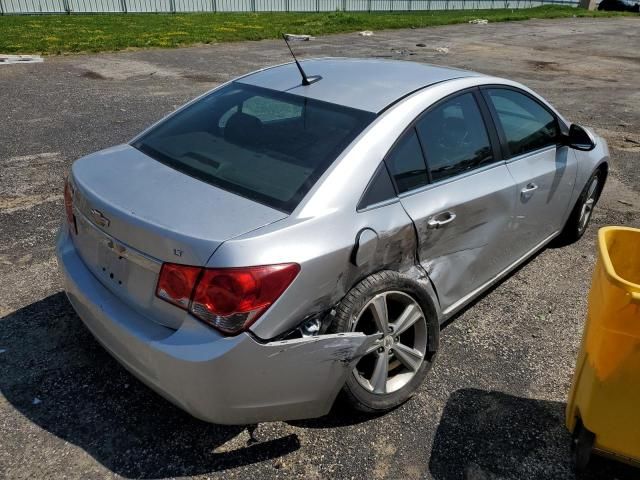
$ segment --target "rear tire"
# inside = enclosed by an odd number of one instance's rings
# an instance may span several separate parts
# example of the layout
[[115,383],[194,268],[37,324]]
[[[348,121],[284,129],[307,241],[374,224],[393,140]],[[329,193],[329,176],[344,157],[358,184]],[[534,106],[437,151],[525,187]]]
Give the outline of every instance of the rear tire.
[[603,187],[605,176],[604,170],[598,169],[591,176],[587,182],[570,215],[558,239],[561,245],[567,245],[575,242],[583,236],[591,220],[593,210],[596,205]]
[[332,332],[346,332],[359,331],[376,337],[376,343],[355,365],[353,371],[349,373],[343,391],[344,396],[349,404],[358,410],[371,413],[387,411],[401,405],[412,396],[423,381],[434,362],[439,342],[439,326],[434,308],[428,295],[418,283],[391,271],[383,271],[369,276],[351,289],[338,306],[335,319],[331,327]]

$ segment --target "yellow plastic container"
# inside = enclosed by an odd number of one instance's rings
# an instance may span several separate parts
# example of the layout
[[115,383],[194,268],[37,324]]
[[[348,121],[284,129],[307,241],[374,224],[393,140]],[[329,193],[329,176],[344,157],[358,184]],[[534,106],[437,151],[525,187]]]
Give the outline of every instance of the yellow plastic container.
[[566,412],[567,427],[574,435],[574,459],[578,469],[586,468],[592,448],[600,453],[611,454],[633,463],[640,462],[640,230],[626,227],[605,227],[598,231],[598,257],[589,294],[587,319]]

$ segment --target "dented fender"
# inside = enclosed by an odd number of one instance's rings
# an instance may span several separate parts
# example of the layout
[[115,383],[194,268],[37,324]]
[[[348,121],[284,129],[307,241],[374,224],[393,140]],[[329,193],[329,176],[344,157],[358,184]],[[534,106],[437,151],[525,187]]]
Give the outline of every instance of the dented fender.
[[327,334],[310,337],[305,337],[296,339],[275,341],[266,343],[265,346],[275,351],[267,356],[270,358],[293,351],[297,354],[310,355],[320,361],[337,361],[350,366],[362,357],[366,351],[377,339],[373,336],[367,336],[360,332]]

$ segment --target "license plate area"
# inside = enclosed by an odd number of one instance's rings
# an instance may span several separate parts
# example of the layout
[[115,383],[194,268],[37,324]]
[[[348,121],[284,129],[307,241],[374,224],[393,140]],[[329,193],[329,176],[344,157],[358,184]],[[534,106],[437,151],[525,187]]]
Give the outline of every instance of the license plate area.
[[149,291],[155,291],[150,285],[154,287],[161,263],[145,255],[118,241],[96,227],[84,217],[81,213],[77,212],[78,234],[73,236],[74,243],[85,264],[104,285],[120,295],[133,296],[138,301],[148,302]]
[[121,255],[117,251],[117,246],[111,240],[100,242],[97,243],[97,264],[98,274],[104,277],[104,282],[111,282],[115,285],[120,286],[126,286],[129,277],[130,263],[127,258]]
[[83,213],[75,210],[79,234],[72,236],[73,243],[85,266],[90,270],[97,280],[120,300],[151,320],[174,329],[178,328],[183,323],[184,311],[173,307],[155,296],[157,282],[162,262],[134,248],[119,241],[100,229],[85,217]]

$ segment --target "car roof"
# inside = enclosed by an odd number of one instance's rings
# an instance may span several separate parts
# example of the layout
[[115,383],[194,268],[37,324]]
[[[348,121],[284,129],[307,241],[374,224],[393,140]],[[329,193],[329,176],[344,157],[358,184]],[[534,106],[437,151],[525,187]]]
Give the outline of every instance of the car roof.
[[379,59],[324,58],[299,61],[308,77],[320,75],[322,79],[307,86],[301,85],[301,76],[294,62],[261,70],[238,79],[237,82],[302,96],[348,107],[375,113],[379,113],[402,98],[424,87],[452,79],[481,75],[474,72],[453,68],[406,61]]

